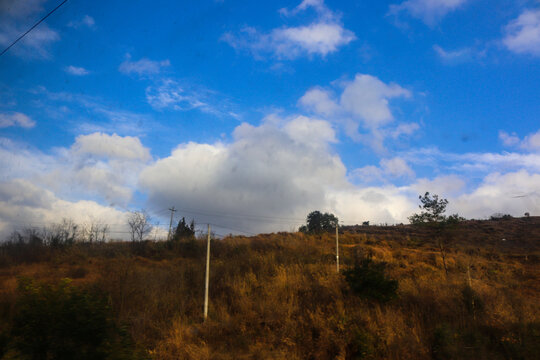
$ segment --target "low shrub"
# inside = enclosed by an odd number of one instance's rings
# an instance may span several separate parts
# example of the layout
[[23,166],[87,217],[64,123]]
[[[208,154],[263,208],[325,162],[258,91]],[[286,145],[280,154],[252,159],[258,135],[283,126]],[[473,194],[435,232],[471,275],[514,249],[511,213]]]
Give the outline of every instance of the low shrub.
[[359,296],[368,299],[375,300],[381,302],[387,302],[397,298],[398,281],[396,280],[387,278],[385,273],[386,263],[382,262],[376,263],[370,257],[366,257],[352,268],[343,271],[343,274],[352,291]]
[[14,358],[35,360],[48,359],[132,359],[138,358],[125,332],[115,324],[111,311],[104,296],[72,286],[69,279],[62,280],[58,285],[49,285],[38,283],[30,279],[20,279],[18,290],[19,295],[15,307],[12,321],[10,341],[7,347]]

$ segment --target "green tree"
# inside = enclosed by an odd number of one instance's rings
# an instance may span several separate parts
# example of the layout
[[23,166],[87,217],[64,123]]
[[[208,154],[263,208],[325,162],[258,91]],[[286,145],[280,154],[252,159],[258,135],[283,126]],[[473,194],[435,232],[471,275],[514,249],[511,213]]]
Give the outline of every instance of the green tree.
[[320,234],[324,232],[329,232],[334,230],[338,223],[338,218],[334,215],[330,213],[322,213],[319,211],[313,211],[307,215],[306,224],[300,227],[299,231],[312,234]]
[[173,241],[177,241],[183,239],[193,239],[195,236],[195,223],[193,219],[188,226],[187,222],[183,216],[182,218],[179,222],[175,230],[173,237]]
[[439,196],[435,194],[431,195],[427,191],[424,196],[419,195],[419,197],[421,204],[419,207],[423,211],[419,214],[414,214],[408,218],[411,224],[419,224],[426,223],[441,222],[445,220],[445,216],[443,215],[446,210],[446,206],[448,205],[448,199],[439,199]]
[[411,224],[416,225],[423,225],[431,227],[435,233],[435,238],[441,254],[446,275],[448,275],[448,269],[446,259],[447,248],[453,239],[452,232],[456,227],[457,224],[465,219],[456,214],[448,216],[444,215],[448,203],[448,199],[439,199],[439,196],[435,194],[432,195],[427,191],[424,196],[420,195],[419,197],[421,204],[418,208],[422,209],[421,214],[414,214],[408,218]]

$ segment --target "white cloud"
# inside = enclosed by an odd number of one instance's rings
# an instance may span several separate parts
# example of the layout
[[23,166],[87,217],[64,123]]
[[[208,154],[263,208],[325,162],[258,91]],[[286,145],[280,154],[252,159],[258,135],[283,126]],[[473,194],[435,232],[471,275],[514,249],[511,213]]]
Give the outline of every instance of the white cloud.
[[[211,213],[242,214],[296,218],[304,218],[308,210],[328,208],[327,189],[346,186],[346,171],[338,156],[331,154],[326,144],[333,140],[333,132],[329,124],[320,121],[299,117],[281,127],[267,123],[256,127],[245,123],[237,127],[233,134],[234,140],[231,144],[207,144],[189,143],[178,146],[169,156],[144,169],[140,177],[140,185],[148,192],[150,202],[156,206],[179,204],[188,209],[211,209]],[[232,224],[250,231],[263,230],[268,231],[276,229],[276,224],[254,224],[240,219]],[[211,221],[202,215],[200,222]]]
[[416,123],[400,123],[395,129],[390,132],[390,136],[394,139],[396,139],[403,135],[411,135],[419,129],[420,129],[420,125]]
[[119,71],[125,74],[132,74],[134,73],[140,76],[146,76],[159,74],[165,68],[170,66],[170,61],[168,60],[157,61],[151,60],[147,58],[143,58],[137,61],[131,61],[131,57],[128,53],[126,60],[119,65]]
[[292,16],[296,15],[301,12],[306,10],[311,7],[315,9],[318,13],[326,17],[331,16],[332,18],[333,13],[328,9],[324,3],[324,0],[303,0],[300,4],[291,10],[283,8],[278,11],[283,15],[288,16]]
[[389,14],[397,16],[404,11],[414,18],[420,19],[429,26],[433,26],[449,13],[456,10],[464,5],[469,0],[408,0],[398,4],[390,5]]
[[442,175],[444,176],[439,176],[433,179],[423,178],[418,179],[415,183],[411,184],[410,187],[416,194],[423,194],[428,191],[432,194],[436,194],[443,198],[450,198],[458,196],[463,193],[466,187],[466,182],[460,177],[456,175]]
[[529,54],[535,56],[540,56],[540,9],[533,10],[526,10],[516,19],[509,23],[506,27],[506,35],[502,40],[504,45],[512,52],[520,54]]
[[70,65],[71,66],[66,67],[65,70],[68,73],[77,76],[82,76],[90,74],[88,73],[90,72],[86,69],[82,67],[78,67]]
[[312,110],[316,113],[325,116],[330,117],[336,114],[340,111],[340,107],[337,102],[333,97],[330,91],[320,88],[316,87],[309,90],[299,99],[299,104],[308,109]]
[[31,128],[35,126],[35,122],[31,118],[26,115],[22,113],[16,112],[10,113],[0,113],[0,128],[4,128],[8,127],[17,126],[25,128]]
[[170,79],[163,79],[159,85],[153,85],[146,88],[146,98],[148,103],[155,109],[161,110],[169,108],[175,110],[189,110],[199,108],[206,111],[212,112],[214,108],[199,99],[204,96],[191,89],[189,91],[174,80]]
[[454,65],[464,63],[472,60],[477,54],[472,49],[468,47],[454,50],[446,50],[442,48],[442,47],[438,45],[434,45],[433,48],[436,53],[444,64]]
[[[386,84],[376,77],[365,74],[357,74],[353,81],[341,81],[343,90],[339,96],[328,90],[317,87],[308,90],[299,100],[299,104],[307,110],[331,120],[343,126],[348,136],[354,139],[364,141],[378,151],[384,150],[383,142],[386,137],[396,138],[404,134],[410,135],[418,129],[418,125],[413,123],[407,124],[401,124],[396,128],[386,127],[393,122],[394,118],[390,105],[390,100],[397,98],[408,98],[412,95],[410,91],[394,83]],[[369,136],[362,136],[357,132],[360,125],[369,132]]]
[[540,173],[540,153],[523,153],[513,152],[491,153],[462,153],[462,154],[440,151],[436,148],[422,148],[412,150],[407,153],[405,153],[399,155],[412,164],[431,167],[437,171],[442,172],[452,172],[464,174],[468,177],[477,176],[492,172],[504,173],[525,170],[532,173]]
[[483,181],[476,189],[469,193],[458,196],[451,201],[451,211],[457,211],[462,215],[469,218],[478,218],[487,217],[495,213],[500,213],[509,214],[515,216],[523,216],[524,212],[529,212],[533,215],[540,215],[540,173],[531,173],[525,170],[520,171],[507,173],[503,174],[499,173],[492,173],[486,176]]
[[506,132],[501,130],[500,132],[499,130],[499,138],[505,146],[512,146],[516,145],[520,142],[520,138],[515,133],[509,134]]
[[317,54],[323,56],[337,51],[339,47],[344,46],[356,38],[351,31],[344,29],[341,25],[337,24],[316,23],[304,26],[276,29],[271,33],[271,44],[278,58],[294,58],[299,56],[303,53],[310,55]]
[[401,178],[408,179],[412,179],[415,177],[415,173],[405,160],[399,157],[395,157],[388,159],[384,158],[380,160],[379,167],[371,165],[369,165],[353,170],[351,174],[352,179],[358,180],[362,183],[366,184],[371,183],[380,183],[387,184],[394,180]]
[[360,118],[368,128],[376,128],[386,124],[394,120],[392,113],[389,106],[389,100],[393,98],[405,97],[406,98],[411,96],[411,92],[396,84],[385,84],[377,78],[370,75],[362,74],[357,74],[354,81],[347,83],[340,99],[340,103],[343,109]]
[[267,53],[272,53],[277,59],[294,59],[304,55],[310,56],[315,55],[325,56],[336,51],[341,47],[356,39],[355,34],[342,26],[338,16],[325,6],[323,1],[315,0],[304,0],[301,4],[291,11],[284,9],[279,10],[283,15],[292,16],[312,6],[317,12],[318,16],[316,20],[308,25],[276,28],[268,33],[261,33],[250,27],[245,27],[240,35],[225,33],[222,39],[237,49],[249,49],[257,58]]
[[14,180],[0,182],[0,235],[5,236],[14,230],[20,230],[30,227],[42,227],[60,222],[63,218],[70,219],[80,225],[91,223],[112,224],[109,228],[116,232],[109,235],[114,238],[126,237],[116,231],[126,231],[126,213],[107,206],[103,206],[93,201],[80,200],[76,201],[67,201],[59,198],[53,193],[26,180],[16,179]]
[[538,132],[527,135],[521,140],[515,133],[509,134],[503,131],[499,131],[499,138],[505,146],[518,146],[522,149],[533,152],[540,151],[540,130],[536,131]]
[[406,177],[413,178],[415,175],[414,171],[412,170],[404,159],[397,157],[390,159],[382,159],[380,162],[382,168],[385,173],[395,178]]
[[528,135],[524,138],[521,144],[521,147],[527,150],[534,151],[540,151],[540,130],[536,132],[536,133]]
[[58,196],[66,198],[83,198],[91,200],[103,200],[110,204],[127,205],[131,199],[133,193],[136,189],[138,173],[151,159],[148,149],[143,146],[138,138],[97,133],[78,137],[73,145],[69,148],[57,148],[52,155],[47,155],[37,150],[27,149],[27,146],[4,139],[0,143],[1,167],[6,170],[3,180],[16,179],[20,178],[31,179],[34,184],[52,191]]
[[[416,163],[405,156],[383,158],[378,165],[364,168],[366,174],[377,174],[383,179],[376,179],[374,185],[356,185],[348,180],[346,167],[331,147],[336,133],[328,121],[301,116],[283,119],[271,115],[259,127],[243,123],[236,128],[231,142],[209,144],[192,142],[179,145],[166,157],[151,162],[149,152],[136,138],[102,134],[91,134],[77,138],[71,147],[56,149],[50,156],[6,139],[0,139],[0,166],[7,176],[0,184],[0,227],[7,227],[12,221],[41,222],[57,222],[63,217],[71,217],[78,221],[87,221],[84,216],[106,219],[105,223],[123,223],[123,213],[98,202],[127,205],[134,190],[147,195],[148,205],[154,208],[167,208],[174,205],[183,210],[186,216],[194,216],[198,223],[211,223],[222,232],[292,230],[304,222],[306,214],[313,210],[331,211],[346,223],[357,223],[368,220],[374,223],[408,222],[406,217],[417,211],[418,195],[428,191],[449,198],[450,210],[468,217],[486,217],[495,212],[540,214],[540,159],[538,154],[442,154],[433,150],[424,152],[453,163],[455,172],[432,179],[423,178],[413,181],[415,175],[410,165]],[[482,172],[480,185],[468,184],[471,169]],[[412,182],[408,185],[395,186],[390,179]]]
[[[44,10],[42,5],[46,0],[34,0],[24,1],[6,0],[0,2],[0,46],[7,47],[31,26],[34,24],[35,20],[30,20],[38,17]],[[56,31],[50,28],[44,22],[29,33],[10,50],[13,54],[26,58],[50,58],[49,48],[51,44],[59,40],[60,36]]]
[[148,161],[151,157],[148,148],[144,147],[138,137],[126,136],[122,137],[115,134],[110,135],[102,133],[95,133],[87,135],[82,135],[77,137],[71,149],[75,153],[85,156],[95,156],[101,158],[132,160]]
[[335,132],[334,130],[328,122],[321,120],[313,119],[303,116],[299,116],[286,124],[283,128],[284,132],[293,140],[298,143],[305,144],[315,147],[321,146],[325,146],[328,144],[337,142]]
[[78,28],[82,27],[86,27],[92,29],[96,28],[95,27],[95,22],[94,18],[86,14],[83,18],[77,21],[70,21],[68,24],[69,27]]

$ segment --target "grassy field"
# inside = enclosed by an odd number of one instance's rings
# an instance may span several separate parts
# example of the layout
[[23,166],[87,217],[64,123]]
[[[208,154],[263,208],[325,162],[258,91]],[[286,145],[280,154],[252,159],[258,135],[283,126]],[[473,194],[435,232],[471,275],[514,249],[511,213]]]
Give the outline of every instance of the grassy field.
[[[24,300],[41,306],[32,298],[49,284],[56,290],[65,278],[72,279],[65,286],[104,298],[114,324],[125,333],[123,343],[142,358],[167,359],[536,359],[540,351],[540,217],[491,221],[466,221],[447,234],[439,234],[430,229],[407,226],[357,226],[343,228],[340,232],[342,269],[350,269],[368,257],[375,264],[384,263],[386,279],[398,280],[397,297],[386,303],[354,292],[342,273],[337,273],[335,263],[335,239],[333,234],[276,233],[249,237],[234,236],[212,242],[209,319],[203,323],[204,272],[206,244],[204,239],[172,243],[161,242],[76,244],[54,248],[37,244],[11,244],[0,247],[0,359],[41,358],[25,354],[17,342],[26,336],[16,329]],[[129,358],[135,355],[114,355],[112,351],[101,358]]]

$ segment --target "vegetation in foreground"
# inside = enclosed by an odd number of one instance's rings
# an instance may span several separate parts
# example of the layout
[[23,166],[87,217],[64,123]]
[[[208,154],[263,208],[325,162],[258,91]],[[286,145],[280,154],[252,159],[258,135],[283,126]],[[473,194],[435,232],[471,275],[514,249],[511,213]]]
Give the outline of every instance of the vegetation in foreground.
[[[202,322],[206,242],[190,236],[169,242],[67,243],[53,246],[26,239],[0,246],[0,359],[68,359],[74,348],[83,349],[88,359],[284,359],[534,359],[540,351],[539,217],[524,219],[506,219],[481,222],[461,222],[446,236],[443,261],[438,230],[427,227],[408,226],[388,228],[369,226],[342,229],[340,235],[343,273],[337,274],[335,263],[335,239],[332,234],[278,233],[247,238],[238,236],[213,242],[211,267],[209,320]],[[523,238],[507,232],[517,223],[523,232]],[[46,346],[45,351],[33,350],[32,346]],[[38,323],[42,330],[24,324]],[[505,242],[500,235],[506,231]]]

